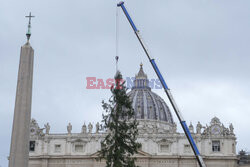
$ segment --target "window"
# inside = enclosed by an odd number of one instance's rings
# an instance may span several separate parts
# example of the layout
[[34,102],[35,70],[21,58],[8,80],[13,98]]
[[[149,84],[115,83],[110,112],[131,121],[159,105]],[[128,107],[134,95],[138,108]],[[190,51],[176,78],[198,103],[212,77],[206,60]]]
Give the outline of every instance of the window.
[[215,152],[220,152],[220,141],[212,141],[212,151]]
[[160,145],[160,151],[163,152],[169,152],[170,150],[169,145],[167,144],[164,144]]
[[61,145],[57,144],[55,146],[55,152],[61,152]]
[[29,150],[30,151],[35,151],[35,141],[30,141]]
[[78,144],[76,145],[75,146],[75,152],[83,152],[83,145]]
[[186,153],[190,152],[190,145],[189,144],[185,144],[184,147],[184,153]]

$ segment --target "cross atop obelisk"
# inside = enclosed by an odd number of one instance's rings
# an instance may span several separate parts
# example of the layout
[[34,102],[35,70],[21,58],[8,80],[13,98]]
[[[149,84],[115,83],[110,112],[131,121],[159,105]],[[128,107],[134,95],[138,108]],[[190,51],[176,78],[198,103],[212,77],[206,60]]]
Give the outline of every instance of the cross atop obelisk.
[[28,41],[29,41],[31,34],[31,18],[36,16],[32,16],[31,13],[31,11],[28,16],[24,16],[28,18],[29,18],[28,29],[27,34],[26,32],[27,40]]

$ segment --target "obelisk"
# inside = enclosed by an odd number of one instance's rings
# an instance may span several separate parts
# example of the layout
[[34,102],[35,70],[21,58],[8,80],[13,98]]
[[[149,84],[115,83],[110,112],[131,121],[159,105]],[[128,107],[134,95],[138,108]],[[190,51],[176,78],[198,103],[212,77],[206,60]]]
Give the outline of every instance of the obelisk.
[[11,142],[9,161],[9,167],[28,167],[29,157],[29,144],[30,128],[31,112],[32,92],[33,70],[34,51],[29,42],[30,37],[31,35],[30,30],[31,26],[30,24],[31,14],[25,17],[29,17],[29,22],[27,36],[27,43],[21,47],[19,67],[16,94],[14,114]]

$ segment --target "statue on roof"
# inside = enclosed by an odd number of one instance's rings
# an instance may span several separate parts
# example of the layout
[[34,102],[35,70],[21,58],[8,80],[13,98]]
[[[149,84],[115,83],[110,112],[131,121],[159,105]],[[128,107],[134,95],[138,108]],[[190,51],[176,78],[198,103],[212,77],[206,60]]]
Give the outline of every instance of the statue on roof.
[[202,126],[200,122],[198,122],[196,126],[196,132],[197,134],[201,134],[201,132]]
[[190,133],[194,133],[194,128],[192,124],[192,123],[191,121],[189,127]]
[[70,122],[67,127],[68,134],[71,134],[72,128],[72,126]]
[[82,127],[82,133],[86,134],[87,132],[87,128],[85,122],[84,125]]
[[229,126],[230,134],[234,134],[234,128],[232,124],[232,122]]
[[45,133],[48,134],[49,134],[50,128],[50,127],[49,123],[48,123],[44,125],[46,133],[45,131]]
[[177,131],[177,125],[174,121],[173,128],[173,133],[176,133]]
[[97,122],[96,125],[96,133],[99,133],[100,127],[99,122]]
[[93,126],[90,122],[88,125],[89,133],[92,133]]

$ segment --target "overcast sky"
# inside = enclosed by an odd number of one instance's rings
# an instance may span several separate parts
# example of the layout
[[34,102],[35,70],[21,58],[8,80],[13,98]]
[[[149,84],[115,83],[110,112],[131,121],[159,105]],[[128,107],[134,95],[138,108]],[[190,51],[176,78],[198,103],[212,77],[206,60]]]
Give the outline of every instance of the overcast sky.
[[[51,132],[65,133],[67,125],[70,121],[73,126],[73,132],[79,132],[83,123],[100,121],[102,112],[101,101],[108,98],[110,94],[109,90],[92,90],[86,89],[86,77],[95,77],[105,79],[113,77],[115,72],[116,5],[117,1],[113,0],[77,0],[73,1],[57,0],[44,0],[40,1],[28,0],[1,0],[0,11],[0,136],[0,167],[6,167],[8,163],[7,158],[9,152],[17,79],[20,52],[20,48],[26,41],[27,20],[24,16],[31,12],[36,16],[32,21],[32,29],[31,44],[35,51],[32,110],[32,117],[36,119],[41,127],[49,121],[51,128]],[[125,4],[135,22],[165,78],[187,122],[191,121],[195,125],[199,121],[204,125],[209,123],[214,116],[218,117],[224,125],[228,127],[229,123],[233,123],[237,139],[237,150],[242,149],[250,150],[250,118],[250,89],[249,66],[250,58],[250,0],[171,0],[127,0]],[[123,13],[119,9],[119,69],[125,77],[132,77],[138,72],[140,63],[144,63],[144,70],[150,78],[157,78]],[[162,90],[153,90],[161,96],[169,104],[166,96]],[[174,115],[174,121],[179,122]],[[183,132],[179,127],[178,131]]]

